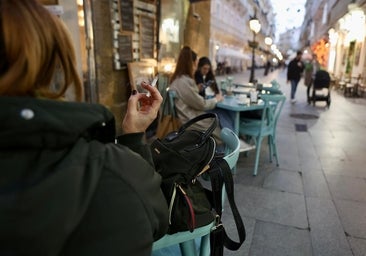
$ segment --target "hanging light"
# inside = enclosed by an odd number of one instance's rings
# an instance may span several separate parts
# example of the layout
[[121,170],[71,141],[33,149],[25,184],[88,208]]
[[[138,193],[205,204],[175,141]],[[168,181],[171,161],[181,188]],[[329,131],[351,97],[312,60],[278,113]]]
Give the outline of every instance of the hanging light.
[[256,17],[256,15],[253,15],[255,16],[251,18],[249,22],[250,29],[256,34],[260,31],[261,27],[261,25],[259,21]]
[[266,45],[270,46],[270,44],[271,46],[273,41],[272,38],[267,36],[264,41]]

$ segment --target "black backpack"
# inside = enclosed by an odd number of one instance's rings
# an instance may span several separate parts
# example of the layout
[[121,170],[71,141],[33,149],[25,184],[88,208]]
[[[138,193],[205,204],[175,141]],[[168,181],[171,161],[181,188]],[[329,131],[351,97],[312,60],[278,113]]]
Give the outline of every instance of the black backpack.
[[[195,228],[204,226],[209,224],[216,220],[215,232],[211,232],[211,255],[222,255],[223,247],[224,246],[231,250],[237,250],[245,240],[245,228],[234,201],[233,186],[233,181],[230,168],[224,159],[222,155],[215,154],[216,150],[216,142],[211,135],[217,125],[218,121],[216,114],[210,113],[206,113],[190,120],[181,126],[179,130],[168,134],[165,138],[155,140],[151,145],[152,153],[156,170],[162,175],[162,183],[161,187],[169,206],[169,234],[188,230],[192,232]],[[227,193],[227,197],[233,213],[239,236],[239,242],[235,242],[228,237],[221,222],[222,206],[222,189],[224,183]],[[188,129],[195,123],[208,118],[212,119],[212,125],[205,131],[200,131]],[[211,190],[203,187],[200,178],[203,175],[210,178],[211,186]]]

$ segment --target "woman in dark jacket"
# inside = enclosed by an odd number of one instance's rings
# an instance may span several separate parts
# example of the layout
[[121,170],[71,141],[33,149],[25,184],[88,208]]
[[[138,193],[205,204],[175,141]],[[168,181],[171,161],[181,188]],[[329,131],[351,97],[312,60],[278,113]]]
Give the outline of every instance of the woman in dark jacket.
[[[73,89],[77,100],[81,101],[82,89],[76,68],[74,51],[68,33],[58,17],[52,15],[35,0],[0,0],[0,9],[0,167],[0,255],[73,255],[77,256],[116,255],[150,256],[153,241],[163,236],[167,229],[167,205],[160,188],[161,177],[154,171],[148,146],[142,143],[143,132],[156,117],[162,99],[157,89],[145,84],[141,86],[151,93],[151,97],[133,91],[128,103],[128,109],[122,125],[124,134],[116,138],[114,119],[110,111],[100,105],[65,101],[64,96],[67,89]],[[55,87],[52,83],[56,73],[64,78]]]
[[214,74],[213,74],[211,62],[208,57],[201,57],[198,62],[197,70],[196,70],[194,75],[195,81],[197,85],[199,88],[199,94],[205,98],[211,98],[215,97],[215,95],[220,93],[218,88]]

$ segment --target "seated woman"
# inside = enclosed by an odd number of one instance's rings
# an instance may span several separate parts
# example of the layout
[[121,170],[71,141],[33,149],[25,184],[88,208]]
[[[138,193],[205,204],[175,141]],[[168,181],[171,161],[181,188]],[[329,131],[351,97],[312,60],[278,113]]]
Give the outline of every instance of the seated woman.
[[[197,55],[190,47],[186,46],[181,49],[177,62],[176,68],[171,78],[171,82],[170,89],[176,91],[178,97],[177,98],[175,103],[178,116],[183,123],[184,123],[193,118],[206,112],[213,112],[218,114],[220,126],[215,129],[213,135],[219,145],[222,143],[220,137],[221,128],[227,127],[233,130],[234,124],[233,117],[225,111],[220,112],[221,109],[216,108],[216,103],[222,101],[223,97],[220,91],[211,98],[206,99],[199,94],[199,89],[194,79],[193,73],[197,66]],[[200,130],[206,130],[210,125],[210,120],[204,120],[191,127]],[[243,148],[248,148],[244,141],[243,143],[242,151],[246,150]]]
[[212,67],[211,62],[208,57],[201,57],[198,62],[198,67],[194,75],[195,80],[199,89],[199,94],[204,97],[207,98],[211,98],[220,93],[219,89],[217,85],[215,77],[212,71]]
[[[222,101],[223,99],[222,95],[218,94],[214,97],[210,99],[204,99],[199,93],[199,89],[193,77],[193,74],[197,66],[197,55],[190,47],[186,46],[181,49],[177,62],[176,68],[171,78],[171,82],[170,89],[176,91],[178,97],[175,103],[178,116],[183,124],[184,123],[193,118],[204,113],[206,111],[215,108],[217,102]],[[210,126],[210,120],[202,120],[202,121],[193,126],[194,129],[203,130]],[[217,127],[213,133],[215,139],[219,142],[221,142],[220,137],[221,128]]]

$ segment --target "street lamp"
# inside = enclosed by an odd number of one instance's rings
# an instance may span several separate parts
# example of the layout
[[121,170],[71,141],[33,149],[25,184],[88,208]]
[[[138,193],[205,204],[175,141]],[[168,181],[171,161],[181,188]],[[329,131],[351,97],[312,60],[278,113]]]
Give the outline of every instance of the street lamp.
[[253,41],[249,41],[249,45],[252,49],[252,62],[251,69],[250,78],[249,82],[253,82],[254,78],[255,60],[255,49],[258,45],[258,42],[255,41],[256,34],[260,31],[261,27],[261,25],[259,21],[256,16],[256,11],[253,17],[252,16],[249,22],[249,26],[253,33]]
[[[271,61],[269,59],[270,55],[270,51],[267,49],[266,50],[266,59],[265,70],[264,75],[266,76],[268,73],[271,65]],[[267,48],[270,47],[272,45],[272,41],[273,42],[271,37],[267,36],[264,41],[267,46]]]

